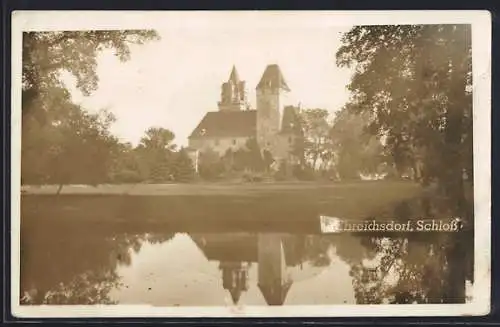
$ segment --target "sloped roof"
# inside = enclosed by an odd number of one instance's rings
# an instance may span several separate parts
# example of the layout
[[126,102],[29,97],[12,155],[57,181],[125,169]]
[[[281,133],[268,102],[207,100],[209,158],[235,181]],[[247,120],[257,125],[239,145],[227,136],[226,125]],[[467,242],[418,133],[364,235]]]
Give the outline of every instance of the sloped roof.
[[218,137],[251,137],[256,135],[256,118],[257,120],[256,110],[246,110],[244,111],[224,111],[208,112],[199,124],[194,130],[188,138]]
[[276,306],[283,305],[290,289],[293,283],[292,281],[287,281],[282,284],[276,282],[266,285],[258,284],[258,288],[260,289],[263,296],[267,304],[272,306]]
[[286,108],[285,106],[283,113],[281,129],[281,133],[297,134],[301,134],[302,132],[302,126],[299,115],[298,110],[300,110],[296,107],[291,106],[287,106]]
[[[208,260],[214,261],[245,262],[258,262],[258,234],[241,234],[235,233],[233,234],[195,234],[189,235]],[[287,266],[295,266],[301,263],[304,257],[304,245],[301,239],[298,239],[292,236],[286,236],[282,238],[284,255]]]
[[229,291],[234,305],[238,304],[240,298],[242,293],[242,290],[238,288],[234,288],[230,290]]
[[202,234],[198,235],[189,235],[208,260],[213,261],[246,262],[257,262],[257,237],[255,234],[245,235],[236,234],[232,235],[220,234]]
[[287,91],[291,91],[287,84],[284,78],[278,65],[276,64],[272,64],[267,66],[262,76],[260,81],[257,86],[256,89],[266,88],[270,88],[274,89],[279,88],[283,89]]

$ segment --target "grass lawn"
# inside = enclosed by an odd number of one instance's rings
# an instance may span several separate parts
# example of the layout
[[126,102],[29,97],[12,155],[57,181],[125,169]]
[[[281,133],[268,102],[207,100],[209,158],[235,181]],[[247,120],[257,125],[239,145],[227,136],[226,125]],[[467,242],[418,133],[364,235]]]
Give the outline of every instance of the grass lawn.
[[21,227],[52,223],[77,226],[81,223],[96,228],[119,224],[123,227],[129,226],[133,231],[143,227],[182,226],[197,226],[204,229],[223,225],[228,228],[255,224],[259,224],[261,228],[270,228],[275,225],[286,229],[286,225],[293,225],[292,229],[303,228],[316,228],[319,215],[329,215],[348,219],[383,218],[393,218],[400,202],[419,197],[424,191],[419,185],[409,182],[366,181],[349,183],[300,183],[240,184],[177,184],[155,185],[105,185],[97,187],[87,187],[67,186],[60,195],[56,196],[50,186],[32,189],[22,195],[21,202]]
[[[147,195],[151,196],[166,195],[257,195],[273,193],[302,193],[310,191],[317,192],[321,190],[349,191],[354,189],[363,190],[371,190],[383,187],[384,191],[391,190],[413,191],[419,186],[409,181],[357,181],[353,182],[272,182],[250,183],[210,182],[212,183],[146,184],[111,184],[94,186],[82,185],[70,185],[64,186],[60,194],[65,195]],[[24,194],[34,194],[55,195],[58,189],[58,185],[44,185],[42,186],[23,186]]]

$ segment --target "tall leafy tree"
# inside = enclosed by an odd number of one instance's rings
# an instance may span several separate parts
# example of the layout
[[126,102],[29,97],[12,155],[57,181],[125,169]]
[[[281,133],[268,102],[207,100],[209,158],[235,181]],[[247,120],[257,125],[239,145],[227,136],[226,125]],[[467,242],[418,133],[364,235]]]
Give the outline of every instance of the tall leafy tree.
[[[258,144],[257,140],[254,138],[249,138],[245,144],[246,158],[246,167],[253,171],[261,171],[265,168],[265,164],[263,156],[261,149]],[[268,156],[267,160],[269,161],[271,160]]]
[[210,148],[201,151],[199,157],[198,170],[201,177],[207,180],[217,180],[224,171],[224,163],[223,161],[217,152]]
[[193,179],[195,173],[194,168],[193,162],[189,156],[187,151],[185,148],[181,148],[178,152],[175,153],[173,162],[172,167],[172,174],[175,181],[180,182],[187,182]]
[[[117,266],[127,266],[131,264],[133,250],[136,254],[146,240],[145,234],[126,233],[106,228],[96,228],[73,221],[68,224],[66,219],[59,220],[56,229],[53,215],[43,216],[38,213],[34,216],[26,215],[26,224],[23,228],[22,246],[20,279],[21,303],[26,304],[54,304],[58,305],[69,304],[110,304],[114,303],[109,293],[114,289],[121,287],[120,277],[116,270]],[[36,223],[43,217],[45,224]]]
[[177,148],[173,141],[175,137],[174,133],[167,129],[160,127],[152,127],[145,131],[145,136],[141,138],[137,151],[143,163],[144,174],[150,181],[157,182],[165,182],[173,179],[173,173],[172,169],[174,157],[174,150]]
[[392,25],[390,26],[356,26],[342,36],[342,45],[336,54],[337,64],[342,67],[350,67],[354,69],[352,80],[348,87],[351,92],[351,110],[369,113],[372,133],[386,139],[385,145],[392,157],[397,168],[401,171],[417,162],[421,164],[425,178],[438,181],[450,197],[456,200],[456,211],[464,212],[464,189],[463,172],[466,171],[468,176],[472,176],[471,140],[472,136],[472,108],[471,81],[472,77],[470,31],[470,25]]
[[145,136],[140,139],[140,145],[146,148],[151,149],[161,149],[169,151],[175,151],[176,145],[172,143],[176,135],[171,131],[162,127],[151,127],[145,131]]
[[142,163],[137,152],[131,143],[118,143],[112,155],[112,164],[109,173],[109,179],[114,183],[135,183],[143,181],[145,178],[141,173]]
[[22,77],[23,89],[23,113],[37,109],[49,109],[48,104],[43,101],[45,97],[51,97],[50,90],[55,87],[65,87],[61,81],[61,74],[65,71],[70,72],[76,79],[76,85],[86,96],[97,89],[99,79],[96,72],[97,64],[97,54],[106,49],[113,49],[120,62],[130,60],[131,54],[130,44],[143,44],[148,41],[160,38],[154,30],[125,30],[123,31],[76,31],[54,32],[24,32],[23,37],[23,73]]
[[336,170],[340,178],[359,178],[359,173],[370,174],[377,173],[383,161],[383,148],[382,144],[378,138],[372,135],[366,130],[367,126],[366,122],[368,121],[366,113],[357,114],[350,111],[348,105],[336,113],[330,132],[331,141],[334,153]]
[[113,115],[105,111],[95,114],[89,114],[75,105],[69,114],[53,128],[52,135],[52,142],[49,148],[48,157],[48,164],[44,171],[49,182],[59,184],[58,194],[60,192],[64,184],[74,183],[96,185],[108,180],[108,173],[112,163],[112,153],[119,142],[109,132],[109,126],[115,119]]
[[310,164],[313,169],[316,169],[316,165],[319,159],[326,160],[330,158],[331,148],[329,133],[331,127],[328,121],[329,112],[325,109],[314,108],[316,109],[305,109],[300,114],[301,124],[304,132],[303,148],[304,153]]
[[[131,51],[130,45],[141,44],[158,38],[157,32],[149,30],[131,30],[129,31],[77,31],[55,32],[27,32],[23,34],[22,91],[22,183],[42,183],[47,182],[47,170],[51,165],[49,158],[57,157],[58,164],[63,165],[63,158],[59,154],[64,153],[68,154],[70,145],[74,138],[66,138],[58,136],[65,124],[72,124],[88,130],[96,130],[96,117],[91,117],[80,108],[74,105],[68,91],[61,78],[63,72],[68,72],[76,78],[76,86],[83,94],[88,95],[98,88],[98,77],[96,71],[98,53],[106,49],[113,49],[119,60],[124,61],[130,59]],[[69,170],[74,163],[84,159],[82,150],[79,160],[73,159],[64,164],[65,169]],[[63,151],[54,138],[69,142]],[[76,148],[74,156],[79,156]],[[67,172],[72,176],[77,172]],[[103,130],[96,134],[101,136]]]

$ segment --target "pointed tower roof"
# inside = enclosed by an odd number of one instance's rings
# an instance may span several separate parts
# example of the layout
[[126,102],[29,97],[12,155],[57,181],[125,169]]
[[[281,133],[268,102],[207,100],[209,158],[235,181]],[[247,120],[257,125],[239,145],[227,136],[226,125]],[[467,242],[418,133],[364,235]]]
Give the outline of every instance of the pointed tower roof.
[[238,304],[239,300],[241,296],[242,290],[238,288],[233,288],[229,290],[231,295],[232,300],[234,305]]
[[257,86],[256,89],[266,88],[270,88],[274,89],[278,88],[287,91],[291,91],[287,84],[284,78],[278,65],[276,64],[269,64],[266,68],[262,76],[260,81]]
[[287,296],[288,292],[291,287],[293,283],[292,281],[287,281],[282,284],[278,282],[275,282],[271,284],[266,285],[258,284],[258,286],[265,300],[268,305],[283,305]]
[[233,65],[232,70],[230,74],[229,80],[227,81],[231,81],[235,83],[239,83],[240,81],[238,73],[236,69],[235,65]]

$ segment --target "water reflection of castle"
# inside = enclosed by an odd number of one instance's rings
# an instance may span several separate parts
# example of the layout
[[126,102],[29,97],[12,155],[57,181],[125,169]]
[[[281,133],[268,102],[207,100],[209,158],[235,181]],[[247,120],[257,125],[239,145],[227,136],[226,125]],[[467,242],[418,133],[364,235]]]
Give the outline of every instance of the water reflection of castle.
[[211,261],[219,261],[222,274],[223,287],[230,292],[233,302],[237,304],[242,293],[248,290],[248,271],[253,263],[258,263],[258,286],[268,305],[282,305],[293,283],[290,268],[300,265],[305,261],[305,255],[308,242],[306,237],[300,237],[283,234],[274,234],[224,234],[190,235],[194,241],[203,252],[207,259]]

